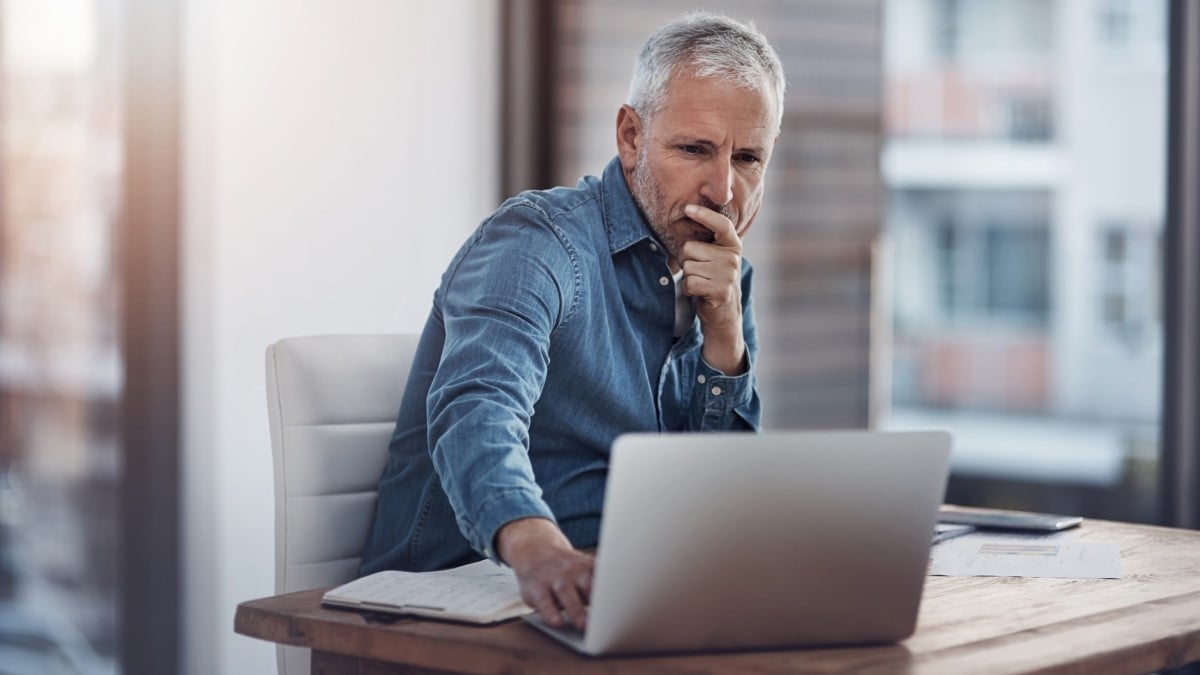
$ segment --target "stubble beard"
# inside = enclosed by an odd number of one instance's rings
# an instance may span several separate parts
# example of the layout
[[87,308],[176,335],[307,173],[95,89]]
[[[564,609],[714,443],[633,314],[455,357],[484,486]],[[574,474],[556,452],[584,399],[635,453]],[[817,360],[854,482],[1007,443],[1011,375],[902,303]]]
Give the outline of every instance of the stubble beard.
[[[632,195],[648,224],[672,260],[680,260],[683,246],[690,238],[678,236],[671,228],[671,224],[686,217],[683,212],[671,213],[659,185],[652,175],[649,165],[647,153],[647,145],[643,144],[639,149],[637,159],[632,177]],[[729,205],[720,206],[706,199],[701,199],[700,205],[716,212],[737,223],[737,212]],[[694,238],[704,241],[713,241],[710,234]]]
[[633,176],[632,195],[651,229],[665,248],[670,258],[678,260],[684,243],[670,231],[669,224],[675,220],[670,213],[658,184],[652,176],[647,157],[646,143],[639,148]]

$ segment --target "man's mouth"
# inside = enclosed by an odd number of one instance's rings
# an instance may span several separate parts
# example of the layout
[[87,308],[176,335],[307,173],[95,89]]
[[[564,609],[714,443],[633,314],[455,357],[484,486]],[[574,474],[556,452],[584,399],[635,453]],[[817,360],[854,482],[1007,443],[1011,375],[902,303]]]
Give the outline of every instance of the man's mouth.
[[690,218],[685,217],[681,220],[688,227],[687,238],[698,241],[709,243],[714,242],[715,235],[710,229]]

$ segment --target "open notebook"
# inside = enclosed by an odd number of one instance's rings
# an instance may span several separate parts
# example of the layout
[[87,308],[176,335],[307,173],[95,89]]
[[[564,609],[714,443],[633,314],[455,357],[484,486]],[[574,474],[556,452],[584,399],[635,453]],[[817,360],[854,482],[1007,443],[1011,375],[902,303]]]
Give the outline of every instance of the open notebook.
[[322,603],[334,606],[387,613],[412,615],[481,624],[492,623],[522,615],[532,611],[521,599],[513,570],[488,560],[478,562],[444,571],[426,572],[381,571],[329,590],[322,598]]

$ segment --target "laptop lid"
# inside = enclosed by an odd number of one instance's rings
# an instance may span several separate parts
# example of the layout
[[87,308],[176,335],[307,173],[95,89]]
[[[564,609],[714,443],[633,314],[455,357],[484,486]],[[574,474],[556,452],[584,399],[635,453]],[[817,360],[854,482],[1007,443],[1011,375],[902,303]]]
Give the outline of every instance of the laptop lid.
[[621,436],[614,443],[588,620],[581,651],[592,654],[711,650],[893,642],[914,631],[937,511],[944,494],[951,438],[944,432],[839,432],[635,434]]

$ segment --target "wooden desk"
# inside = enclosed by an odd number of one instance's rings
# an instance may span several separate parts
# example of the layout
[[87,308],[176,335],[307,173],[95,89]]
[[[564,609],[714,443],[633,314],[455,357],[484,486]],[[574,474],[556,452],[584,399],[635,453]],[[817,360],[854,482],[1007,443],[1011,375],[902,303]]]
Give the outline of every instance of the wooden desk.
[[657,657],[591,659],[577,655],[519,621],[483,628],[405,618],[393,624],[370,624],[357,613],[320,608],[320,589],[244,602],[238,606],[234,625],[237,633],[270,641],[313,648],[313,673],[429,673],[433,672],[510,673],[743,673],[875,671],[922,673],[1144,673],[1200,660],[1200,532],[1090,520],[1080,528],[1081,541],[1109,541],[1121,545],[1123,576],[1121,580],[928,577],[916,634],[898,645],[865,648],[811,649]]

